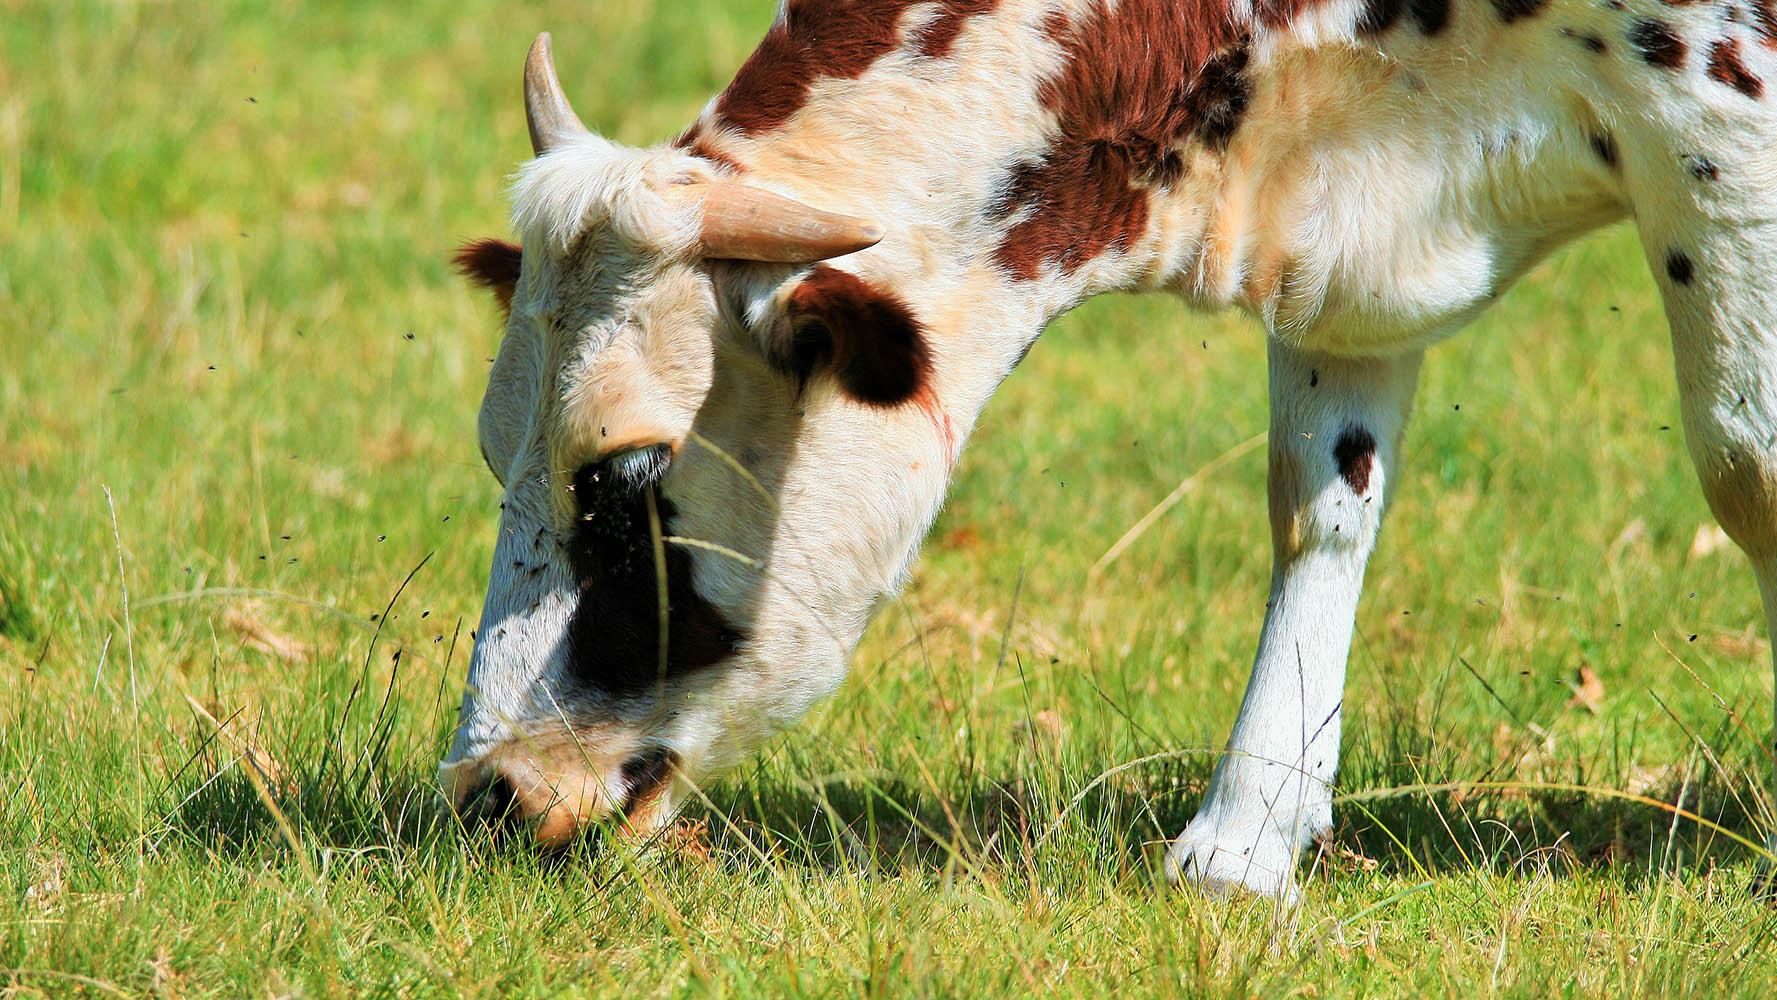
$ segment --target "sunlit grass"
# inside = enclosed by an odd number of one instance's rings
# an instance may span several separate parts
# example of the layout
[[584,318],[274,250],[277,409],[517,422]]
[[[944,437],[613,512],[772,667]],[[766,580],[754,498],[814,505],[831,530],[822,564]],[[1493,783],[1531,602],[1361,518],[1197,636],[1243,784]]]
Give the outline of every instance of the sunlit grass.
[[1088,570],[1179,483],[1265,428],[1263,343],[1246,322],[1195,317],[1159,298],[1095,302],[1052,329],[985,414],[913,586],[881,615],[839,696],[717,788],[655,849],[580,846],[570,859],[544,858],[461,829],[437,802],[432,772],[453,723],[499,497],[474,448],[474,411],[497,333],[491,305],[447,274],[456,241],[504,231],[503,183],[526,149],[515,79],[531,34],[552,27],[568,88],[589,124],[630,142],[658,141],[686,123],[769,23],[772,2],[509,5],[467,0],[426,5],[0,3],[0,893],[0,990],[49,994],[571,993],[1353,995],[1770,995],[1777,973],[1772,912],[1746,898],[1754,842],[1770,830],[1770,658],[1749,573],[1732,547],[1719,548],[1682,447],[1663,318],[1631,234],[1614,229],[1561,256],[1428,362],[1398,504],[1373,567],[1354,652],[1337,832],[1314,862],[1299,911],[1170,893],[1156,879],[1161,845],[1188,820],[1239,701],[1269,579],[1260,452],[1233,457],[1091,577]]

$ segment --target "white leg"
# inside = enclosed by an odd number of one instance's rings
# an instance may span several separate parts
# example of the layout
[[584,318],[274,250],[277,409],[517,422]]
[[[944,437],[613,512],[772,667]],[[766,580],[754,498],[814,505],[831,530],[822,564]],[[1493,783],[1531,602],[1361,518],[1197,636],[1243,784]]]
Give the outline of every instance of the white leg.
[[[1738,329],[1722,314],[1731,308],[1726,297],[1689,306],[1679,303],[1691,295],[1714,296],[1719,290],[1693,290],[1702,278],[1696,275],[1690,288],[1666,289],[1687,441],[1711,508],[1724,530],[1750,558],[1762,595],[1767,635],[1777,635],[1777,474],[1777,294],[1765,297],[1765,312]],[[1767,861],[1757,887],[1760,893],[1777,901],[1777,879]],[[1769,251],[1771,267],[1777,268],[1777,228]],[[1767,839],[1767,848],[1777,854],[1776,830]]]
[[[1777,185],[1764,182],[1762,173],[1739,191],[1724,166],[1700,199],[1711,211],[1698,211],[1693,202],[1671,200],[1666,193],[1636,202],[1643,242],[1662,289],[1671,330],[1687,442],[1711,509],[1722,527],[1750,559],[1762,593],[1768,635],[1777,618],[1777,223],[1768,222],[1770,198],[1777,197]],[[1760,199],[1754,218],[1737,220],[1736,203],[1756,190]],[[1766,877],[1762,889],[1777,893],[1777,883]],[[1769,844],[1777,852],[1776,833]]]
[[[1777,618],[1777,219],[1771,207],[1777,203],[1777,110],[1765,102],[1652,102],[1653,113],[1637,120],[1654,128],[1621,134],[1622,165],[1645,253],[1661,289],[1671,330],[1686,439],[1710,507],[1724,530],[1749,557],[1760,587],[1768,635]],[[1707,172],[1691,169],[1699,161],[1711,164]]]
[[1330,784],[1336,772],[1345,667],[1366,564],[1375,543],[1399,460],[1401,438],[1417,381],[1422,354],[1380,359],[1341,359],[1302,350],[1273,341],[1270,349],[1271,407],[1269,496],[1275,562],[1269,604],[1248,688],[1224,756],[1219,760],[1200,810],[1169,851],[1166,874],[1215,893],[1244,890],[1286,899],[1294,896],[1294,871],[1300,849],[1331,827]]

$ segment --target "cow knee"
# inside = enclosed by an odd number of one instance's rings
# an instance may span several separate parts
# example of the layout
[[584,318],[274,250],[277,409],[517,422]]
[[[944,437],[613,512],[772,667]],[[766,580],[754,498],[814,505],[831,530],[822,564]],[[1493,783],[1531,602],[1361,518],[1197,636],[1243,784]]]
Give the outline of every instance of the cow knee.
[[1698,471],[1709,506],[1727,535],[1761,567],[1777,563],[1777,456],[1729,446],[1710,449],[1697,457]]
[[1361,421],[1341,424],[1331,433],[1302,433],[1283,436],[1271,444],[1269,496],[1275,553],[1279,564],[1287,564],[1308,551],[1351,552],[1363,558],[1372,547],[1380,527],[1386,489],[1384,456],[1375,433]]

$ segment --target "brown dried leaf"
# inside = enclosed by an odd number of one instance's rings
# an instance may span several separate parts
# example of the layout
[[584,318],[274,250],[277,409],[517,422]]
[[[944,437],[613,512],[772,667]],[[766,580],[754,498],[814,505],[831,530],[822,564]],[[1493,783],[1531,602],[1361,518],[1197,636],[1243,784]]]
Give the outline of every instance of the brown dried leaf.
[[1058,712],[1053,709],[1044,709],[1037,712],[1028,719],[1020,720],[1015,724],[1015,729],[1021,733],[1034,732],[1041,735],[1054,743],[1060,743],[1064,734],[1065,724]]
[[1624,779],[1624,790],[1630,794],[1641,795],[1651,794],[1671,783],[1674,769],[1669,767],[1637,766],[1630,769]]
[[289,793],[295,791],[295,784],[287,780],[286,768],[258,741],[258,717],[249,718],[246,711],[226,712],[215,706],[208,706],[187,695],[187,700],[217,731],[220,737],[262,781],[268,789]]
[[1731,546],[1731,541],[1725,531],[1716,523],[1705,523],[1698,526],[1689,550],[1689,558],[1694,559],[1704,558]]
[[1711,650],[1725,656],[1760,662],[1765,661],[1769,655],[1769,646],[1757,633],[1750,624],[1744,631],[1733,633],[1716,633],[1709,635],[1707,641]]
[[1328,849],[1329,863],[1344,871],[1367,873],[1377,871],[1381,865],[1380,861],[1369,857],[1356,850],[1335,844]]
[[65,893],[66,885],[64,876],[65,866],[64,858],[58,854],[49,860],[38,864],[31,883],[26,889],[24,895],[24,902],[46,910],[52,908]]
[[223,616],[224,625],[241,637],[246,647],[287,662],[305,662],[310,654],[309,645],[275,630],[262,619],[263,607],[254,603],[246,603],[230,608]]
[[1574,693],[1569,702],[1569,707],[1580,707],[1596,714],[1606,695],[1606,689],[1601,679],[1589,665],[1582,664],[1577,673],[1575,682],[1570,685]]
[[705,863],[711,859],[712,851],[708,838],[709,828],[706,821],[679,819],[662,831],[659,842],[662,847],[680,857]]
[[956,551],[971,551],[979,548],[984,540],[973,524],[964,523],[946,532],[939,541],[939,547],[945,550]]
[[1606,556],[1607,562],[1616,563],[1625,550],[1646,540],[1649,535],[1647,523],[1643,518],[1637,517],[1627,524],[1612,543]]
[[151,993],[158,997],[178,997],[182,992],[180,988],[183,978],[174,967],[170,950],[163,943],[150,963],[151,977]]

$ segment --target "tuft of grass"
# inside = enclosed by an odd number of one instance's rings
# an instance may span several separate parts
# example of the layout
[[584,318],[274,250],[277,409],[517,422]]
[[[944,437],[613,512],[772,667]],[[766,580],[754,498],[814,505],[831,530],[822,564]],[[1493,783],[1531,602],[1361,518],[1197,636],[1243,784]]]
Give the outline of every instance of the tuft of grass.
[[767,28],[775,1],[514,5],[484,0],[373,5],[0,3],[0,618],[0,992],[24,995],[868,995],[1767,996],[1777,984],[1777,914],[1747,897],[1758,843],[1771,830],[1770,653],[1751,576],[1734,551],[1693,544],[1710,520],[1683,450],[1662,312],[1631,232],[1615,228],[1562,253],[1427,363],[1398,496],[1357,624],[1335,830],[1306,870],[1303,907],[1201,899],[1158,884],[1157,858],[1194,810],[1240,698],[1270,578],[1261,455],[1236,453],[1109,561],[1102,557],[1176,487],[1265,428],[1264,342],[1240,319],[1192,317],[1164,298],[1104,298],[1057,323],[984,414],[914,581],[866,636],[848,684],[807,723],[712,789],[659,844],[635,849],[592,836],[565,857],[539,856],[461,826],[439,803],[432,777],[452,727],[500,499],[474,448],[474,411],[498,333],[490,304],[449,275],[445,258],[459,240],[505,231],[502,185],[527,148],[513,79],[534,31],[554,29],[566,85],[588,123],[627,142],[656,142],[687,122]]

